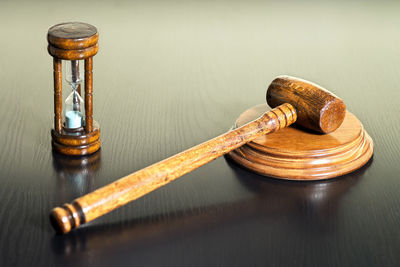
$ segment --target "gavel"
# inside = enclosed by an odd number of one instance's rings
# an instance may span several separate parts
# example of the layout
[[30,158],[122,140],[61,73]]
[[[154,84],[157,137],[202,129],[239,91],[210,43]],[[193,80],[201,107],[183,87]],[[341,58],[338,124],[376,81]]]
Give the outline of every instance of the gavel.
[[229,131],[219,136],[145,168],[128,175],[114,182],[96,190],[60,207],[54,208],[50,214],[50,221],[55,230],[59,233],[65,234],[85,223],[91,221],[149,193],[154,190],[223,155],[263,135],[271,133],[295,123],[313,131],[324,134],[332,132],[340,126],[344,119],[346,112],[345,104],[341,99],[318,85],[298,78],[287,76],[277,76],[268,87],[266,101],[272,109],[254,120],[238,128]]

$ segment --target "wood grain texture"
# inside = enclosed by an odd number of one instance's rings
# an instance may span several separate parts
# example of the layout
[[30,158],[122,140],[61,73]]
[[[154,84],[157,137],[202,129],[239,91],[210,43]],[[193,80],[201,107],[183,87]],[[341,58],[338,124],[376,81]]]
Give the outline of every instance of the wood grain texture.
[[[400,167],[397,163],[400,154],[399,91],[400,5],[399,1],[303,1],[299,2],[233,1],[141,1],[97,2],[73,1],[0,1],[0,79],[0,148],[0,266],[294,266],[397,266],[400,261],[399,215]],[[238,167],[224,158],[220,158],[128,205],[85,225],[70,235],[56,236],[48,220],[48,213],[53,207],[84,195],[117,179],[214,137],[228,130],[243,111],[265,101],[265,89],[273,78],[282,73],[304,78],[322,85],[343,99],[347,107],[362,123],[375,142],[374,158],[363,169],[337,179],[308,183],[278,181],[263,177]],[[101,34],[99,52],[94,59],[94,119],[100,121],[102,145],[98,169],[83,164],[72,167],[51,152],[50,128],[54,124],[52,59],[47,53],[45,35],[50,24],[77,19],[96,25]]]
[[87,48],[82,49],[68,50],[58,48],[51,45],[48,45],[48,53],[54,57],[65,60],[79,60],[84,59],[90,57],[92,57],[97,54],[99,48],[98,44],[96,44],[92,46]]
[[261,115],[254,120],[244,125],[196,146],[164,160],[122,178],[93,192],[79,198],[68,204],[53,209],[50,214],[50,219],[53,226],[58,233],[66,233],[86,222],[89,222],[109,212],[143,196],[156,189],[176,179],[233,150],[262,135],[277,131],[290,125],[296,121],[297,117],[295,108],[289,104],[283,104]]
[[[373,153],[373,141],[363,127],[359,121],[352,113],[347,112],[343,122],[340,127],[330,134],[323,135],[293,127],[289,127],[269,135],[262,136],[235,150],[228,154],[232,159],[240,165],[250,170],[269,177],[291,180],[304,180],[308,181],[332,178],[343,175],[358,169],[368,162]],[[247,110],[241,114],[235,124],[237,128],[270,109],[267,105],[261,104]]]
[[[58,24],[50,28],[47,36],[48,44],[48,52],[53,58],[54,102],[54,128],[51,132],[53,150],[64,155],[77,156],[82,156],[92,154],[99,150],[101,145],[100,136],[100,128],[98,124],[93,122],[93,56],[98,52],[98,33],[95,27],[86,23],[72,22]],[[78,59],[84,59],[85,73],[85,90],[84,94],[85,108],[85,119],[84,126],[76,129],[69,129],[65,127],[62,121],[62,79],[61,60],[71,60],[72,81],[76,79],[76,75],[79,70]],[[77,89],[78,93],[81,93],[80,84]]]
[[61,23],[53,26],[49,28],[48,32],[47,37],[48,42],[54,47],[66,50],[71,50],[84,49],[96,45],[98,41],[99,35],[96,28],[92,25],[86,23],[78,22],[69,22],[65,23]]
[[342,123],[345,117],[345,112],[346,108],[343,100],[333,94],[320,86],[311,82],[298,78],[287,76],[279,76],[273,80],[268,89],[266,98],[269,106],[275,107],[284,103],[289,103],[295,106],[298,114],[297,124],[321,133],[330,133],[337,129]]
[[86,145],[96,141],[100,138],[100,131],[99,126],[97,122],[94,123],[95,126],[93,131],[89,133],[86,133],[82,126],[78,131],[74,131],[75,135],[72,135],[71,132],[67,132],[64,128],[61,134],[53,130],[51,132],[52,139],[56,141],[57,143],[68,146],[73,146]]
[[[328,91],[309,82],[288,76],[281,76],[273,80],[268,89],[267,99],[275,108],[266,112],[257,119],[249,120],[247,124],[238,127],[229,132],[139,171],[120,179],[115,182],[97,190],[61,207],[54,208],[50,214],[50,221],[57,232],[66,233],[86,222],[97,218],[140,197],[233,150],[242,146],[263,134],[265,135],[282,129],[296,122],[298,117],[297,109],[301,111],[300,125],[325,133],[335,130],[341,125],[345,115],[345,108],[343,101]],[[313,167],[310,172],[302,170],[278,169],[276,165],[272,164],[273,172],[265,170],[264,166],[257,168],[257,171],[275,177],[283,177],[287,179],[308,180],[330,178],[345,174],[358,168],[365,164],[372,155],[372,142],[368,136],[366,145],[361,147],[361,151],[365,147],[369,148],[362,160],[354,161],[355,157],[341,157],[347,166],[338,166],[320,171],[317,176]],[[255,168],[249,166],[248,161],[245,155],[241,161],[234,152],[230,156],[240,164],[254,170]],[[72,153],[70,148],[65,149],[53,141],[53,147],[58,151]],[[359,155],[355,147],[347,149],[352,154]],[[328,150],[323,160],[327,160],[333,152]],[[85,72],[90,73],[91,68],[86,65]],[[287,176],[278,173],[287,170]],[[293,158],[294,164],[288,164],[294,168],[296,162]],[[297,106],[284,102],[287,100]],[[91,90],[85,90],[87,96]],[[279,106],[274,105],[278,102],[282,102]],[[335,146],[332,151],[339,150]],[[351,160],[353,164],[347,165]],[[365,144],[365,138],[361,143]],[[321,165],[315,168],[321,169]],[[293,140],[286,140],[287,143]],[[320,150],[323,150],[323,143]],[[291,154],[288,159],[292,159]]]
[[62,99],[62,67],[61,60],[56,58],[53,58],[53,69],[54,91],[54,128],[57,133],[61,133],[63,124],[62,111],[63,102]]
[[87,134],[90,134],[93,130],[93,59],[94,58],[90,57],[86,59],[85,60],[85,130]]
[[69,22],[65,23],[61,23],[50,27],[47,34],[48,46],[48,51],[50,55],[57,58],[67,60],[78,60],[92,57],[97,54],[99,48],[98,43],[99,35],[96,28],[92,25],[80,22]]

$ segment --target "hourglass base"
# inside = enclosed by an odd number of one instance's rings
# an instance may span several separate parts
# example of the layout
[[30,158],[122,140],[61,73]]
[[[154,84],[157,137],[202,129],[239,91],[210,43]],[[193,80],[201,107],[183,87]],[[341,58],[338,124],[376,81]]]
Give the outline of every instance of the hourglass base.
[[53,150],[62,154],[74,156],[79,156],[88,155],[93,153],[99,150],[101,145],[100,134],[100,128],[97,122],[93,120],[93,131],[90,133],[86,133],[83,128],[77,131],[68,131],[63,129],[61,134],[57,132],[53,129],[51,130],[52,144]]

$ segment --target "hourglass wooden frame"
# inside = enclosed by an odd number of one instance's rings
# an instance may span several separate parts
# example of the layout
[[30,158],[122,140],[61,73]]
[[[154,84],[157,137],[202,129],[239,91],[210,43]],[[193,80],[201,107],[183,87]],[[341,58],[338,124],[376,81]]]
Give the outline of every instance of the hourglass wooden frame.
[[[47,35],[48,45],[48,52],[53,58],[54,92],[54,127],[51,131],[53,149],[58,152],[68,155],[78,156],[91,154],[99,150],[101,144],[100,139],[100,128],[97,122],[93,120],[93,56],[98,52],[98,33],[96,28],[89,24],[78,22],[69,22],[55,25],[50,28]],[[70,61],[77,60],[84,60],[84,91],[85,117],[82,127],[75,129],[68,129],[63,122],[62,73],[62,60],[66,60]],[[80,95],[80,84],[78,91]]]

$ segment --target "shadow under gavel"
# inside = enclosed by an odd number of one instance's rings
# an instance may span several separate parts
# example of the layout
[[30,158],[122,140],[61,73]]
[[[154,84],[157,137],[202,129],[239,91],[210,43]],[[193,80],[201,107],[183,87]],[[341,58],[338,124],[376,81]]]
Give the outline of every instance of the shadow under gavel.
[[[147,246],[151,248],[154,243],[159,244],[163,239],[170,243],[170,237],[178,238],[204,233],[205,229],[212,232],[227,228],[228,225],[234,225],[253,220],[258,221],[262,218],[276,218],[291,216],[290,221],[297,232],[303,232],[308,235],[311,228],[319,233],[335,229],[337,213],[340,207],[341,199],[351,188],[356,185],[371,162],[351,175],[336,179],[303,183],[267,178],[249,172],[233,163],[228,158],[228,162],[240,183],[253,194],[246,199],[228,203],[223,203],[194,209],[177,211],[170,215],[157,214],[142,218],[129,220],[122,223],[110,223],[79,229],[68,235],[54,236],[51,241],[51,245],[55,253],[67,257],[79,253],[96,252],[102,254],[112,254],[114,249],[124,248],[129,251],[137,247]],[[313,227],[309,227],[309,220],[313,221]],[[300,221],[307,216],[307,221]],[[304,217],[301,212],[309,214]],[[266,229],[271,226],[265,225]]]
[[275,108],[265,113],[257,119],[242,126],[187,150],[155,164],[126,176],[89,194],[76,199],[70,204],[65,204],[61,207],[54,208],[50,215],[51,222],[56,231],[60,233],[67,233],[85,223],[91,221],[148,193],[217,158],[249,142],[262,135],[268,134],[295,123],[312,130],[322,133],[329,133],[338,128],[344,120],[346,109],[342,100],[324,89],[315,84],[297,78],[286,76],[280,76],[273,80],[267,91],[267,101],[270,106]]

